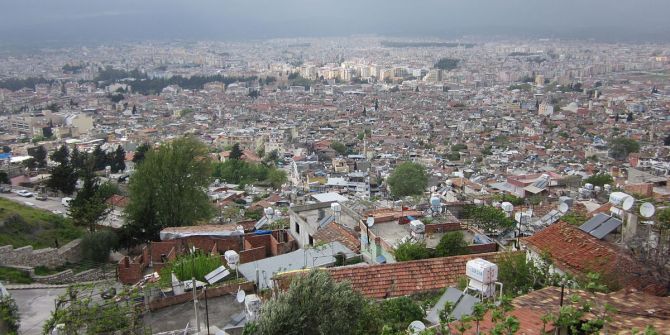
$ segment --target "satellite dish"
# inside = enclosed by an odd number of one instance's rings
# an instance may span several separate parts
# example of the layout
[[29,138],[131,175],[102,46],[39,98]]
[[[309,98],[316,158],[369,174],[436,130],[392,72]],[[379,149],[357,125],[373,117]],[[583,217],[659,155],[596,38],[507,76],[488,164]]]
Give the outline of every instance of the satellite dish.
[[640,206],[640,213],[643,217],[648,218],[652,217],[655,213],[655,207],[652,203],[646,202]]
[[559,205],[558,210],[562,213],[566,213],[569,209],[569,205],[566,203],[564,202]]
[[246,295],[245,291],[239,289],[236,295],[236,299],[238,303],[243,303],[245,299]]
[[366,221],[366,225],[369,227],[372,227],[373,226],[375,222],[375,218],[371,216],[369,217],[368,217]]
[[627,211],[631,209],[633,206],[635,202],[635,198],[634,198],[631,196],[628,197],[627,196],[623,202],[622,207],[622,208]]
[[409,332],[412,334],[417,334],[425,330],[426,328],[425,324],[422,322],[417,320],[412,322],[411,322],[408,327]]

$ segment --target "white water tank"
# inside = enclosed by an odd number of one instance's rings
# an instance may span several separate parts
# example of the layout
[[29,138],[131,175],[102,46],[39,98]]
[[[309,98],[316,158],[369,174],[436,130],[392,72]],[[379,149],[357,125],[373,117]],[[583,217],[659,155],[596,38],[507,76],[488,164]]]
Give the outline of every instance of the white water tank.
[[254,321],[258,318],[261,308],[261,301],[256,294],[251,294],[246,296],[244,300],[245,308],[245,313],[248,321]]
[[466,276],[471,279],[486,285],[487,284],[491,284],[497,282],[498,270],[498,266],[493,263],[480,258],[476,258],[471,260],[466,263]]
[[264,211],[265,215],[269,217],[273,215],[274,213],[274,211],[272,207],[267,207],[269,208],[265,208]]
[[500,206],[503,211],[507,213],[511,213],[513,211],[514,207],[512,203],[508,202],[502,202]]
[[629,202],[632,201],[627,199],[632,198],[631,196],[625,193],[621,192],[612,192],[609,197],[609,202],[613,205],[618,207],[622,207],[623,206],[625,202]]
[[224,253],[224,257],[229,267],[234,268],[236,267],[239,262],[240,255],[235,251],[233,250],[228,250]]
[[338,203],[332,203],[331,205],[331,209],[334,213],[338,214],[337,213],[341,212],[341,205]]
[[584,186],[584,188],[590,191],[592,191],[594,189],[594,185],[590,183],[586,183]]

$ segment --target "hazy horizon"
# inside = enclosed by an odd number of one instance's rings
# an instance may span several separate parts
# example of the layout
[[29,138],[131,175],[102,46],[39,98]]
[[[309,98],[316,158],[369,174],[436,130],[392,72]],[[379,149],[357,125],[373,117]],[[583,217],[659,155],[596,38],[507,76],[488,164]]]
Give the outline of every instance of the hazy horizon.
[[624,0],[615,2],[602,0],[568,0],[560,1],[532,0],[442,0],[407,1],[387,0],[288,0],[284,1],[270,0],[119,0],[112,2],[100,0],[22,0],[17,2],[1,0],[3,10],[0,14],[0,43],[22,46],[43,43],[103,42],[120,40],[175,39],[201,40],[208,39],[224,40],[342,36],[361,34],[391,36],[456,38],[464,35],[536,37],[579,39],[594,39],[606,41],[670,41],[670,22],[665,18],[670,10],[670,1],[656,0]]

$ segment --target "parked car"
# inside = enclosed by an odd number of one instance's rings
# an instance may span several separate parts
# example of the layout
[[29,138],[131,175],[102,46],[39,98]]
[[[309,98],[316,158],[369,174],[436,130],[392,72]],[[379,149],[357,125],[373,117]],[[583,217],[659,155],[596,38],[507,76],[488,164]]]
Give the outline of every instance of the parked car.
[[42,194],[36,194],[35,197],[36,200],[45,201],[48,199],[46,195]]
[[74,199],[69,197],[65,197],[63,198],[62,198],[61,202],[64,207],[68,208],[70,204],[70,202]]
[[0,186],[0,193],[10,193],[11,191],[11,187],[9,186]]
[[33,195],[34,194],[30,192],[25,190],[20,190],[16,192],[18,193],[17,194],[23,197],[32,197]]

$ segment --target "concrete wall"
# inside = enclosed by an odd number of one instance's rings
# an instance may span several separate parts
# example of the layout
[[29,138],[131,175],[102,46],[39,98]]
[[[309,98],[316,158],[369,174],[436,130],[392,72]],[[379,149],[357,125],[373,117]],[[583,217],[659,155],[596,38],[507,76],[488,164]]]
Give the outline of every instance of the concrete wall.
[[0,265],[4,265],[27,266],[32,267],[43,266],[52,268],[62,266],[68,262],[75,263],[81,260],[81,248],[80,246],[81,240],[77,239],[72,241],[65,245],[57,249],[53,248],[47,248],[35,250],[30,246],[23,247],[14,249],[11,245],[0,247]]
[[[251,281],[239,284],[231,284],[208,288],[207,293],[208,298],[218,297],[227,294],[232,294],[238,291],[238,288],[248,292],[254,290],[254,285]],[[166,307],[190,301],[193,299],[193,292],[186,292],[186,293],[179,295],[158,299],[150,302],[148,308],[152,311],[158,310]],[[199,299],[202,299],[202,293],[198,293]]]

